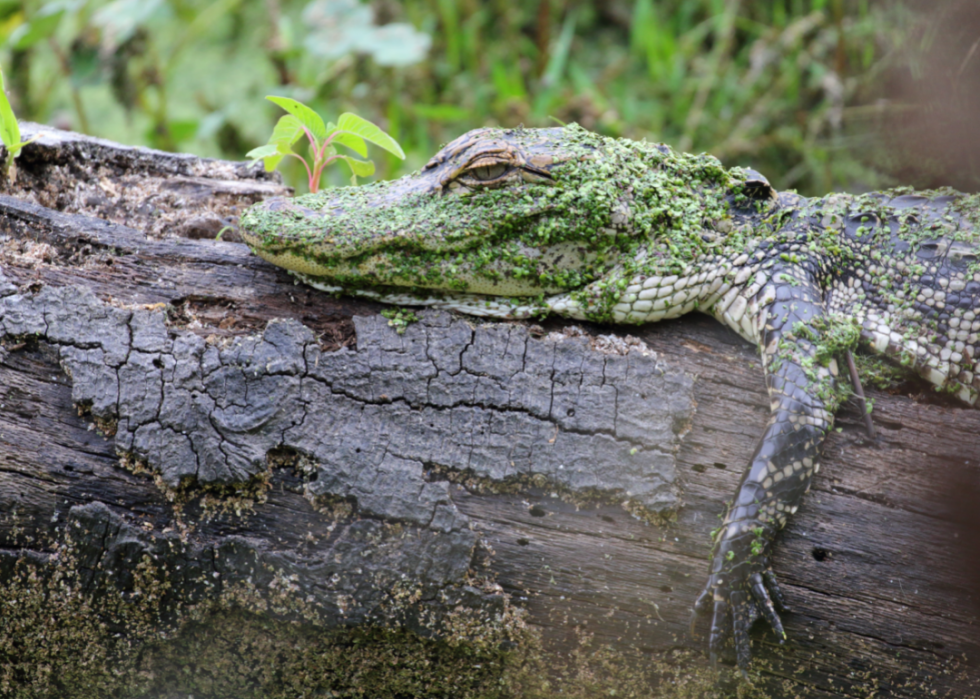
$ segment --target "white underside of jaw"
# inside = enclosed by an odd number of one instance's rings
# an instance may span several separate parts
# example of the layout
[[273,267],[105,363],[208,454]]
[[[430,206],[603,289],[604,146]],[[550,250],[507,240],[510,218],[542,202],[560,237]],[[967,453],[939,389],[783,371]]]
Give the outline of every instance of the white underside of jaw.
[[545,312],[553,312],[568,317],[583,319],[583,314],[574,312],[579,308],[565,293],[547,297],[541,303],[527,304],[506,298],[459,292],[443,291],[436,294],[408,291],[397,293],[380,291],[368,288],[346,288],[291,270],[292,275],[310,286],[327,293],[339,293],[374,300],[393,305],[423,306],[437,309],[454,311],[474,316],[504,319],[526,319]]

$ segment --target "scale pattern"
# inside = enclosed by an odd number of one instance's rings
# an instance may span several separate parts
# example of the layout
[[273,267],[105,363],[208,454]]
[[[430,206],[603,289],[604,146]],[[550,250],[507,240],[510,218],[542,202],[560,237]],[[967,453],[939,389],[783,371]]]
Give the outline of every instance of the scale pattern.
[[750,660],[748,628],[764,616],[781,639],[785,637],[777,609],[785,607],[769,562],[774,536],[796,510],[819,468],[820,447],[847,392],[838,378],[837,356],[859,343],[904,365],[969,406],[977,406],[980,391],[980,198],[949,191],[915,192],[905,189],[859,196],[836,194],[814,200],[775,191],[758,172],[737,168],[725,171],[713,157],[676,154],[664,145],[603,138],[574,126],[561,129],[476,130],[447,145],[421,172],[398,181],[318,196],[265,202],[242,217],[243,237],[260,256],[291,270],[312,286],[397,304],[434,306],[486,317],[517,319],[550,313],[591,321],[642,324],[699,311],[711,314],[760,349],[772,413],[716,537],[709,575],[694,612],[711,615],[710,647],[713,657],[732,639],[736,661],[744,671]]

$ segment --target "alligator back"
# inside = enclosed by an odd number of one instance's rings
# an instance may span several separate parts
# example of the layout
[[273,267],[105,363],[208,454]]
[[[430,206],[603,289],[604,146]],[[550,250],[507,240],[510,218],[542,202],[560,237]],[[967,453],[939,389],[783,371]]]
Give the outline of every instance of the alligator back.
[[878,352],[891,356],[971,405],[976,404],[980,389],[980,378],[974,364],[980,360],[980,197],[948,192],[912,193],[902,191],[853,197],[828,197],[821,206],[825,215],[835,208],[842,217],[842,252],[835,256],[839,264],[827,266],[822,282],[827,291],[827,311],[852,317],[861,324],[863,339]]

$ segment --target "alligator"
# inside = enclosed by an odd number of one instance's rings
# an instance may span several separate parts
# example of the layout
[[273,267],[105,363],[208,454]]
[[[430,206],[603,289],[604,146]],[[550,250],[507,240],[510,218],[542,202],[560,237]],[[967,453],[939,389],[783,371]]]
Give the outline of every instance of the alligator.
[[774,536],[797,509],[819,467],[820,447],[852,385],[841,376],[838,361],[858,344],[894,359],[969,406],[977,406],[980,387],[980,197],[948,190],[914,191],[908,187],[861,195],[833,194],[816,199],[775,190],[763,176],[749,168],[725,168],[714,156],[677,153],[666,145],[605,137],[571,124],[557,129],[477,129],[444,146],[420,171],[396,180],[259,203],[241,216],[242,237],[258,255],[321,290],[351,294],[395,304],[435,306],[478,316],[518,319],[550,314],[604,323],[642,324],[698,311],[709,313],[760,349],[771,405],[770,419],[715,536],[708,579],[694,606],[693,618],[710,615],[709,647],[712,660],[732,652],[743,675],[750,662],[749,626],[764,616],[782,642],[786,637],[779,614],[786,606],[769,562]]

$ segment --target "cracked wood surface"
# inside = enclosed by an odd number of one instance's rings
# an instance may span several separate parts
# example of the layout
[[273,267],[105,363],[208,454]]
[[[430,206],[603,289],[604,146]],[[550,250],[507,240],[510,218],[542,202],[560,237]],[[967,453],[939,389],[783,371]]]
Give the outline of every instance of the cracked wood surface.
[[[43,562],[68,526],[91,533],[83,553],[86,589],[127,585],[133,563],[146,551],[179,561],[185,598],[198,599],[239,578],[273,586],[273,570],[291,577],[322,606],[327,625],[394,619],[391,590],[409,576],[423,604],[397,618],[427,633],[422,617],[461,604],[491,616],[511,597],[551,644],[571,646],[582,631],[603,642],[654,653],[700,644],[687,636],[690,608],[707,572],[710,536],[769,416],[761,369],[753,348],[708,318],[691,317],[641,328],[587,327],[589,333],[641,338],[605,353],[561,323],[483,325],[444,314],[429,314],[398,337],[371,303],[338,299],[301,287],[227,236],[220,242],[199,237],[254,200],[283,191],[275,181],[241,166],[125,148],[53,132],[20,159],[20,184],[0,195],[0,309],[5,346],[0,362],[0,571],[24,556]],[[957,697],[978,694],[978,594],[969,559],[977,547],[951,495],[977,492],[980,413],[939,402],[918,384],[909,382],[903,395],[870,390],[879,438],[870,443],[854,406],[845,407],[824,449],[823,466],[803,506],[777,541],[774,564],[793,612],[783,617],[791,641],[781,649],[759,624],[753,637],[763,681],[778,696],[921,696],[928,688]],[[261,499],[242,515],[214,509],[228,486],[249,482]],[[624,510],[623,502],[654,512],[677,507],[675,523],[650,525]],[[182,488],[187,501],[178,514],[166,495]],[[495,581],[473,586],[473,570]]]

